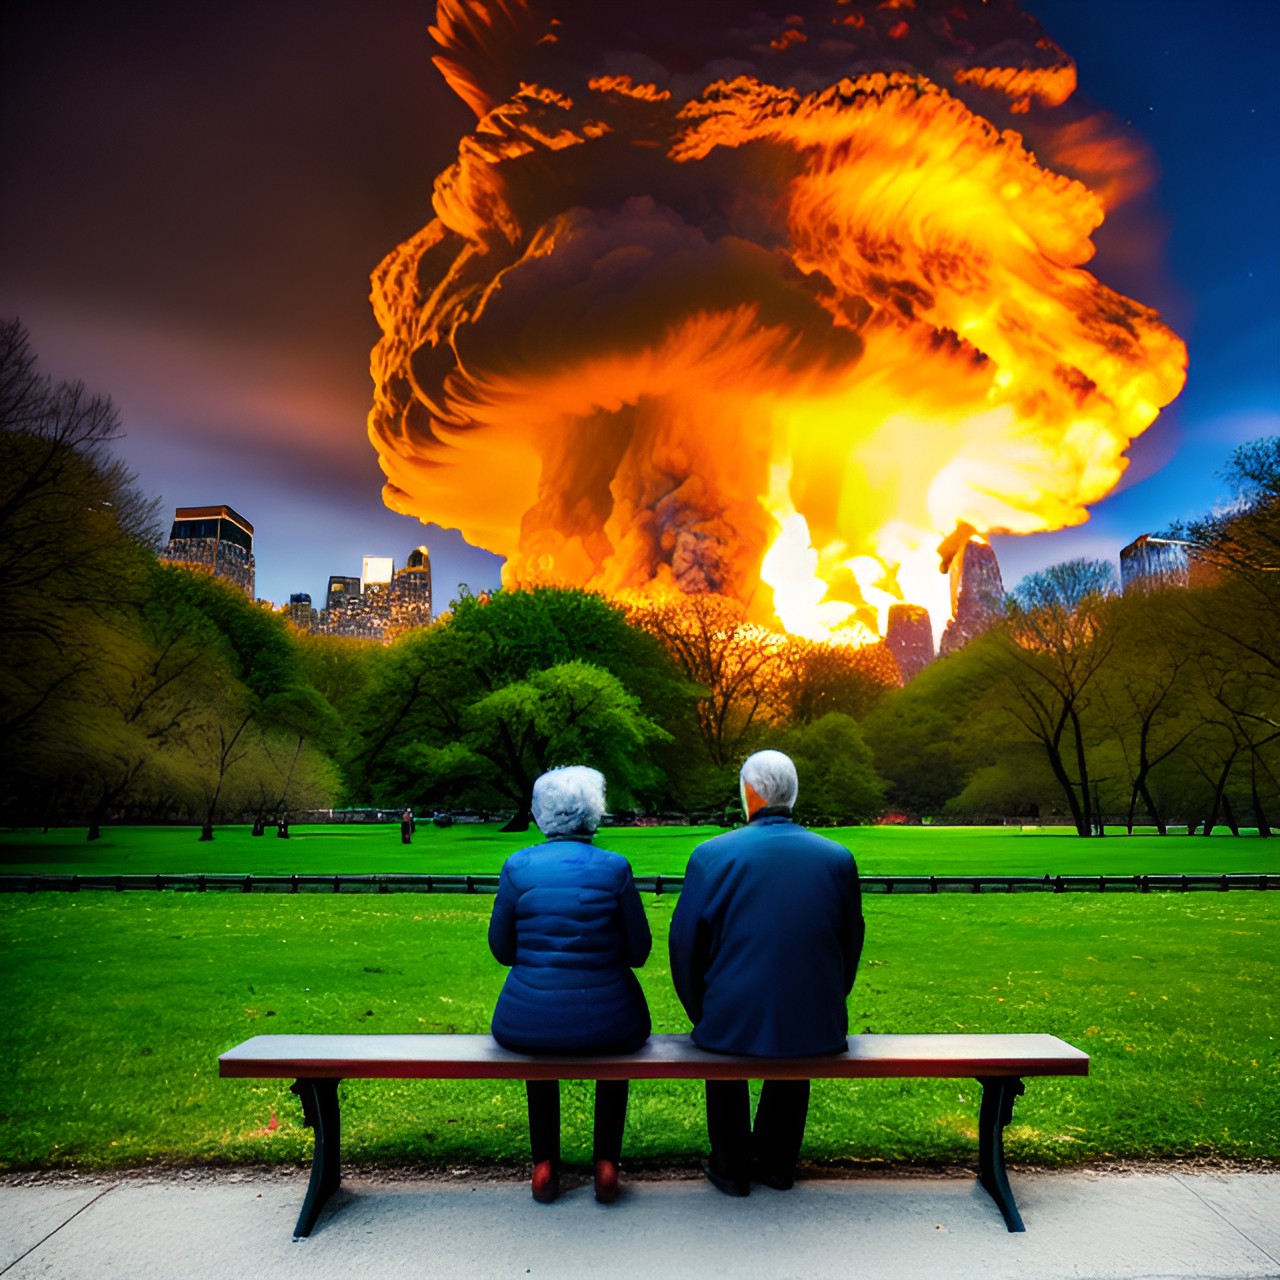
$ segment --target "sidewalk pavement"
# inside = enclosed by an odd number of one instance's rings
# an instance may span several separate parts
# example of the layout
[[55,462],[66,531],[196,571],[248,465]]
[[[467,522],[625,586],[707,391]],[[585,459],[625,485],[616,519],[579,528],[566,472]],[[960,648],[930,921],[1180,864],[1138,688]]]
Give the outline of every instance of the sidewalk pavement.
[[1151,1280],[1280,1277],[1280,1175],[1268,1172],[1051,1173],[1013,1171],[1011,1178],[1028,1231],[1009,1235],[992,1201],[968,1177],[810,1178],[784,1194],[757,1187],[748,1199],[734,1200],[692,1177],[627,1182],[617,1205],[599,1206],[583,1178],[550,1207],[534,1203],[524,1181],[482,1179],[465,1170],[452,1178],[421,1179],[368,1173],[351,1176],[330,1202],[309,1240],[290,1238],[307,1180],[302,1172],[135,1175],[0,1185],[0,1274],[7,1280],[47,1277],[81,1280],[274,1277],[339,1278],[457,1277],[607,1280],[611,1277],[817,1279],[853,1276],[869,1279],[976,1277],[980,1280]]

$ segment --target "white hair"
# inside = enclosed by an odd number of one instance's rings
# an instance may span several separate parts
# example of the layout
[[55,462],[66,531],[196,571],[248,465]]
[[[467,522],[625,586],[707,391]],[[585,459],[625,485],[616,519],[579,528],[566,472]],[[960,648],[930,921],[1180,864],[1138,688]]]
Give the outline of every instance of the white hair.
[[605,812],[605,778],[598,770],[585,766],[567,766],[544,773],[534,783],[531,807],[534,821],[545,836],[594,834]]
[[781,806],[789,809],[794,806],[798,792],[798,778],[794,763],[787,755],[775,750],[764,750],[755,753],[744,762],[740,772],[740,781],[749,786],[770,806]]

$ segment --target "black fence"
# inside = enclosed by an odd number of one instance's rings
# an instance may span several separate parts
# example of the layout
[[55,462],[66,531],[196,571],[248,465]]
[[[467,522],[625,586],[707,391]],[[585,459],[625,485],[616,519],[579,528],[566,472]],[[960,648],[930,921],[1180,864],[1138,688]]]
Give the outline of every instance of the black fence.
[[[146,891],[272,893],[437,893],[490,894],[497,892],[498,875],[191,875],[40,875],[0,874],[0,893],[33,893],[49,891]],[[1122,876],[862,876],[864,894],[1099,893],[1207,892],[1280,890],[1280,874],[1165,874]],[[657,895],[680,892],[682,876],[640,876],[635,879],[640,892]]]

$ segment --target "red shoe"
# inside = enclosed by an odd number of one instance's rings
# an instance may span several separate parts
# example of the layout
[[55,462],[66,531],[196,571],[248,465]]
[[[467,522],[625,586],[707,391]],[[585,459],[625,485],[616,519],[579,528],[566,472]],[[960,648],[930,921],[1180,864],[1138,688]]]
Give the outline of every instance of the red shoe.
[[596,1201],[603,1204],[611,1204],[617,1199],[619,1192],[619,1175],[616,1163],[606,1159],[595,1160],[594,1171],[594,1188]]
[[558,1170],[551,1160],[539,1162],[534,1166],[531,1185],[532,1197],[540,1203],[548,1204],[553,1202],[559,1194],[559,1179]]

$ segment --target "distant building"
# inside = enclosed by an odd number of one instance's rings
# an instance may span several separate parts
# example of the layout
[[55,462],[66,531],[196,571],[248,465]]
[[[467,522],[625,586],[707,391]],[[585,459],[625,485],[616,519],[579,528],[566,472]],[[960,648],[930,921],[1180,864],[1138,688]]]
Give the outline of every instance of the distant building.
[[1197,554],[1197,545],[1188,541],[1143,534],[1120,551],[1120,567],[1123,593],[1139,592],[1148,593],[1173,588],[1183,588],[1203,585],[1212,579],[1212,569]]
[[317,611],[313,608],[311,596],[307,593],[295,593],[290,595],[289,602],[286,612],[291,622],[300,629],[310,631],[315,629]]
[[1004,596],[1003,582],[994,547],[972,535],[953,552],[949,563],[952,616],[946,627],[939,646],[939,655],[944,656],[957,651],[991,627],[1001,615]]
[[252,600],[255,593],[255,566],[253,552],[253,526],[229,506],[177,507],[168,540],[161,554],[163,560],[202,569],[239,587]]
[[428,625],[432,619],[432,583],[429,550],[424,546],[420,546],[409,554],[405,567],[394,573],[389,595],[391,632],[396,634],[415,627]]
[[347,577],[334,575],[329,577],[326,598],[325,610],[332,610],[336,608],[345,608],[352,599],[358,598],[361,593],[361,580],[357,577]]
[[371,587],[390,587],[394,573],[394,560],[390,557],[368,555],[363,558],[360,588],[362,593],[368,593]]
[[909,682],[934,660],[935,654],[932,626],[928,610],[922,606],[903,603],[890,606],[884,645],[895,661],[904,684]]
[[388,642],[405,631],[430,624],[432,617],[432,585],[429,552],[425,546],[410,552],[405,568],[396,571],[392,557],[364,556],[360,578],[330,576],[325,608],[312,622],[312,629],[317,632],[353,638]]

